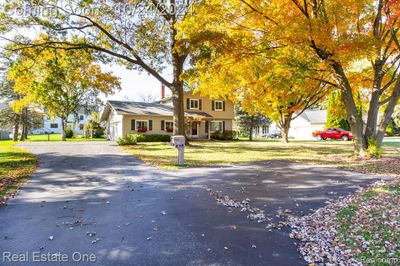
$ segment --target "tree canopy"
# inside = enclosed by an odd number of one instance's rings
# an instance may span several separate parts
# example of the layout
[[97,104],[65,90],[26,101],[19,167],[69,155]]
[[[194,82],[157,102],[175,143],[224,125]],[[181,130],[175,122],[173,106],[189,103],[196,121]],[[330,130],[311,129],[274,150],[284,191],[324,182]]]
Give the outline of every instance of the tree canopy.
[[[327,75],[326,83],[341,90],[342,100],[345,106],[347,117],[352,129],[357,153],[363,155],[368,147],[369,139],[376,139],[376,144],[381,145],[385,130],[399,98],[400,90],[399,62],[400,58],[399,23],[399,1],[379,0],[322,1],[310,0],[301,1],[295,0],[263,0],[259,1],[245,0],[231,0],[225,1],[211,0],[197,4],[195,15],[186,20],[182,25],[185,38],[189,38],[198,51],[194,56],[218,58],[223,51],[237,54],[237,58],[244,57],[246,58],[256,54],[268,54],[268,50],[284,55],[287,50],[298,50],[301,55],[311,59],[317,65],[313,69]],[[364,116],[358,116],[357,99],[360,95],[365,99],[368,111],[364,127]],[[270,65],[274,72],[278,71],[276,65]],[[282,84],[279,78],[277,84]],[[383,115],[378,115],[381,111]]]
[[109,94],[120,88],[120,83],[118,78],[114,76],[109,72],[103,72],[92,54],[83,50],[32,49],[22,52],[11,68],[8,76],[14,83],[14,91],[22,97],[13,103],[13,108],[17,111],[26,106],[31,105],[44,109],[49,116],[60,117],[62,121],[64,134],[67,124],[68,115],[73,115],[77,116],[78,111],[82,109],[89,112],[100,103],[98,97],[100,93]]

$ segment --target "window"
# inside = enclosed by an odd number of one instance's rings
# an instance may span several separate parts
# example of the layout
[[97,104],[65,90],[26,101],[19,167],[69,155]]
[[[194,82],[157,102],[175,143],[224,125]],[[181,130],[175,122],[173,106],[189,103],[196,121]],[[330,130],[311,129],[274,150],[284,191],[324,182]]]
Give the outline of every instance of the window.
[[82,115],[80,115],[79,120],[80,121],[84,120],[84,116]]
[[215,111],[223,111],[223,101],[216,101],[214,102],[215,106]]
[[137,121],[136,122],[136,128],[137,132],[146,132],[148,129],[148,121],[144,120],[139,121],[141,120]]
[[222,132],[223,130],[223,122],[221,121],[212,121],[211,124],[211,132]]
[[79,127],[80,130],[83,130],[84,128],[84,124],[80,124]]
[[173,132],[173,122],[171,121],[166,121],[165,124],[165,128],[166,132]]
[[197,99],[190,99],[190,109],[199,109],[199,100]]
[[56,129],[57,127],[58,129],[58,124],[56,123],[52,123],[51,125],[50,123],[50,128]]

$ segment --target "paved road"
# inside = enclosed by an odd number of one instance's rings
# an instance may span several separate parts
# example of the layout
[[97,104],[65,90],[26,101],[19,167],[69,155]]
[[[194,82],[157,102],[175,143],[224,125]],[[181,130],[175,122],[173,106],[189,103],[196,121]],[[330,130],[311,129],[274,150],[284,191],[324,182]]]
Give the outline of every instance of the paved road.
[[[33,254],[61,253],[68,257],[68,261],[58,265],[240,265],[303,265],[304,261],[298,255],[294,241],[288,237],[288,229],[268,231],[265,224],[248,220],[243,212],[217,204],[205,187],[238,200],[251,198],[251,204],[265,210],[272,217],[281,209],[290,209],[297,213],[309,213],[310,209],[322,206],[326,200],[351,192],[359,186],[372,181],[371,177],[337,171],[314,168],[281,161],[253,163],[221,168],[200,168],[169,172],[160,171],[148,166],[108,142],[77,143],[43,143],[27,143],[22,146],[38,155],[40,160],[39,170],[6,207],[0,209],[0,249],[1,253],[0,265],[13,265],[3,261],[10,252],[14,254],[28,254],[29,265],[44,265],[40,263],[33,263]],[[97,262],[90,262],[86,254],[94,254]]]

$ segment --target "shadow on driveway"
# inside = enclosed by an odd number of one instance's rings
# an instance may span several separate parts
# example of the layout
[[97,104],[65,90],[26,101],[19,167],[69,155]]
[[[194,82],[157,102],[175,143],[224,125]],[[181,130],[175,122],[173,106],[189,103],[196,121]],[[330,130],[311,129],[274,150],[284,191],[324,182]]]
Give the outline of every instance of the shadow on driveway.
[[[168,172],[161,171],[149,166],[110,143],[105,142],[53,143],[28,143],[21,146],[38,155],[40,162],[39,170],[6,207],[0,209],[0,244],[2,252],[22,253],[29,252],[53,253],[60,252],[69,256],[68,265],[290,265],[305,265],[296,250],[296,243],[288,237],[288,229],[268,231],[263,224],[249,221],[244,213],[217,204],[206,190],[207,187],[238,200],[251,199],[252,204],[264,210],[272,217],[281,209],[289,209],[297,213],[309,213],[311,208],[323,207],[325,201],[352,192],[359,186],[374,181],[372,177],[328,169],[322,169],[281,161],[253,163],[221,168],[199,168]],[[96,262],[72,262],[74,252],[96,255]],[[30,257],[29,265],[35,265]]]

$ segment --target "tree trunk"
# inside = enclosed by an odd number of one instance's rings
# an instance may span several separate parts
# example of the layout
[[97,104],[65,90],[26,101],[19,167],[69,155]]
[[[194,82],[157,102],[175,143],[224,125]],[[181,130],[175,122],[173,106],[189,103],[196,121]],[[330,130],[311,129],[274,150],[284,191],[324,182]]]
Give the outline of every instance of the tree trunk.
[[20,138],[20,141],[25,141],[27,139],[28,131],[28,126],[27,108],[24,108],[22,111],[21,118],[22,126],[22,130]]
[[377,135],[378,113],[379,115],[379,104],[380,94],[378,91],[374,91],[371,96],[370,104],[369,105],[368,116],[366,125],[365,134],[366,141],[368,141],[368,139],[372,138],[376,139]]
[[20,115],[18,114],[16,114],[16,116],[14,124],[13,139],[13,141],[16,141],[14,142],[18,141],[19,126],[20,122]]
[[340,81],[340,86],[342,89],[342,99],[345,105],[347,113],[347,119],[350,125],[353,136],[353,141],[356,153],[361,156],[365,156],[366,152],[365,152],[368,147],[367,141],[365,139],[365,135],[363,134],[363,130],[362,119],[359,117],[354,99],[353,93],[350,84],[344,71],[340,63],[334,62],[333,61],[332,65]]
[[290,126],[292,118],[292,114],[288,114],[290,115],[284,115],[280,124],[281,131],[282,135],[282,141],[285,143],[289,143],[289,134]]
[[29,110],[27,107],[25,110],[25,137],[24,135],[25,140],[28,139],[29,125]]
[[65,118],[61,118],[62,126],[62,141],[66,141],[66,120]]
[[384,114],[379,124],[376,136],[377,146],[381,147],[386,131],[388,125],[390,121],[395,108],[399,100],[400,96],[400,76],[397,81],[393,92],[390,99],[389,103],[387,103],[387,106],[384,112]]
[[184,105],[184,97],[183,82],[181,79],[181,75],[183,72],[183,68],[184,62],[186,57],[181,55],[176,52],[175,48],[176,42],[175,38],[177,34],[177,30],[173,26],[171,33],[172,45],[171,43],[172,54],[173,80],[171,89],[172,93],[173,111],[174,128],[173,135],[182,135],[186,137],[185,130]]
[[[383,76],[384,75],[382,71],[383,64],[381,60],[377,59],[373,64],[374,74],[374,79],[373,90],[370,101],[369,106],[368,115],[365,132],[365,138],[367,142],[371,138],[376,139],[377,135],[377,129],[379,109],[379,104],[381,93],[381,87]],[[380,49],[378,49],[377,54],[380,55]]]
[[252,141],[253,139],[253,130],[254,116],[251,116],[250,125],[249,140]]

